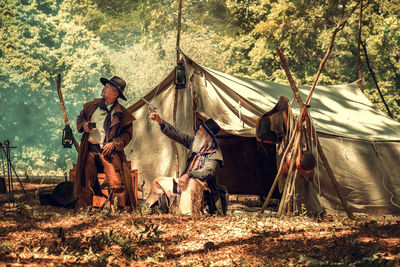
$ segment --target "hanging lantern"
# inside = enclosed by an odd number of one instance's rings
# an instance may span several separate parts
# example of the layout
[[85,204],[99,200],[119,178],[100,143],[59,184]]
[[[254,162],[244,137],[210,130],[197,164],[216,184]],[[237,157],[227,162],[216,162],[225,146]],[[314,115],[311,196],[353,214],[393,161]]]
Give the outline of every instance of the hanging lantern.
[[174,82],[176,85],[176,89],[184,89],[186,86],[186,78],[185,69],[182,62],[178,62],[178,64],[175,68],[175,77]]
[[70,124],[66,124],[64,130],[63,128],[62,141],[63,148],[71,148],[73,143],[73,135],[72,130],[69,125]]

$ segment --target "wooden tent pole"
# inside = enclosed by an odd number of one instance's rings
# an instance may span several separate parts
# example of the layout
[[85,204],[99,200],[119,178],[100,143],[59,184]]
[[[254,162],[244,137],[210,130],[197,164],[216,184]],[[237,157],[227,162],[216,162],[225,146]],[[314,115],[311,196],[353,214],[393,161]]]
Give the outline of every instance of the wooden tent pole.
[[324,153],[318,137],[315,133],[317,144],[317,149],[326,170],[330,179],[339,198],[345,211],[350,219],[354,220],[355,219],[349,206],[345,198],[343,197],[339,188],[339,185],[335,177],[327,159]]
[[361,64],[360,48],[361,38],[362,20],[362,16],[363,0],[360,0],[360,7],[359,16],[358,35],[357,53],[358,61],[358,68],[360,84],[360,89],[363,93],[363,80]]
[[298,147],[300,144],[300,135],[296,135],[296,139],[295,144],[292,149],[292,154],[289,167],[288,174],[286,179],[280,204],[279,206],[277,215],[279,216],[283,214],[287,203],[289,188],[292,183],[292,180],[296,178],[295,177],[297,174],[297,169],[295,166],[295,162],[297,155],[297,151]]
[[[269,203],[270,200],[272,196],[272,194],[277,184],[279,178],[282,172],[283,166],[283,164],[287,161],[283,160],[284,158],[285,159],[295,139],[296,133],[297,131],[300,127],[300,120],[298,120],[293,131],[293,134],[290,139],[288,143],[285,151],[282,157],[282,159],[276,175],[268,195],[261,209],[261,213],[263,213]],[[305,110],[304,106],[300,114],[299,118],[302,118],[305,111]],[[295,144],[295,149],[297,149],[297,147]]]
[[[178,63],[180,59],[180,40],[181,20],[181,16],[182,0],[178,0],[178,8],[177,29],[177,39],[176,43],[177,63]],[[177,147],[175,142],[173,140],[172,142],[172,146],[174,151],[175,157],[176,177],[179,177],[179,156]],[[173,116],[173,126],[176,127],[176,114],[177,110],[178,94],[178,90],[174,90],[174,95]]]
[[[69,121],[67,116],[65,106],[61,89],[61,74],[60,72],[57,76],[57,81],[56,79],[57,86],[57,90],[60,102],[60,106],[61,108],[64,121],[65,125],[69,125]],[[79,145],[72,132],[72,140],[75,148],[78,153],[79,153]]]
[[[293,143],[298,128],[298,123],[296,123],[293,136],[291,138],[288,143],[287,147],[282,157],[282,159],[277,173],[273,183],[261,210],[262,214],[268,205],[278,181],[279,176],[280,177],[285,160],[290,148]],[[302,111],[299,117],[299,121],[302,116],[303,108],[304,104],[300,96],[299,92],[292,76],[288,67],[285,59],[283,55],[282,50],[279,46],[277,49],[278,51],[279,57],[280,55],[282,65],[286,73],[290,83],[294,92],[294,95],[297,100]],[[292,158],[293,160],[293,155]]]
[[[267,207],[272,196],[272,194],[277,184],[279,178],[282,172],[283,166],[284,163],[285,165],[286,159],[285,161],[287,155],[294,140],[295,135],[294,133],[288,143],[287,147],[282,157],[282,159],[277,173],[268,195],[261,209],[261,213],[263,213],[266,208]],[[297,128],[297,123],[294,130],[294,132],[295,132]]]
[[298,90],[298,86],[296,85],[294,80],[292,76],[287,63],[284,57],[281,47],[277,47],[278,54],[280,58],[282,66],[285,72],[290,84],[292,89],[294,93],[294,95],[299,105],[300,109],[302,109],[304,104],[301,98],[300,94]]
[[181,22],[181,14],[182,4],[182,0],[178,0],[178,10],[177,27],[177,35],[176,48],[177,58],[177,62],[179,62],[180,58],[180,40]]

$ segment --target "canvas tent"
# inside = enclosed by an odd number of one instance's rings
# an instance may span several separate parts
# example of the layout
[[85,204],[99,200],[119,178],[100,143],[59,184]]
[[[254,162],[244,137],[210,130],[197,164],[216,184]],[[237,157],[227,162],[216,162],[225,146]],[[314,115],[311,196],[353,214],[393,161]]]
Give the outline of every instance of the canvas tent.
[[[277,171],[274,144],[260,149],[255,139],[255,122],[257,118],[274,107],[280,96],[293,97],[293,93],[289,85],[262,81],[229,75],[200,66],[186,56],[185,63],[188,83],[186,89],[175,89],[173,71],[155,88],[143,97],[155,105],[162,118],[175,125],[179,130],[193,135],[197,119],[212,117],[223,128],[218,137],[224,157],[225,165],[218,173],[220,183],[228,186],[229,193],[267,195]],[[385,213],[400,214],[400,125],[378,110],[373,105],[360,91],[356,83],[344,85],[326,86],[317,86],[312,99],[310,111],[321,144],[336,177],[340,185],[340,189],[354,212]],[[161,133],[158,124],[148,119],[148,107],[142,99],[127,109],[138,119],[133,124],[134,134],[133,139],[126,149],[127,159],[132,161],[132,168],[139,171],[139,186],[144,182],[144,193],[147,194],[153,179],[162,176],[176,176],[183,170],[188,152],[182,145],[176,145]],[[302,192],[304,198],[315,197],[320,201],[321,205],[329,210],[342,210],[341,203],[322,164],[318,159],[314,180],[314,186]],[[305,99],[310,87],[300,86],[301,98]],[[299,110],[295,103],[293,113],[299,115]]]

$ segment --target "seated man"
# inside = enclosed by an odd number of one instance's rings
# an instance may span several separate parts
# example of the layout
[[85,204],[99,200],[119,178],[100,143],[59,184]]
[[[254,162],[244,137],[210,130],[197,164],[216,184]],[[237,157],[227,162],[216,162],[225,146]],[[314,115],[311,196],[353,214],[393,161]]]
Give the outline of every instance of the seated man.
[[[126,205],[127,201],[126,194],[126,189],[129,185],[130,179],[130,174],[128,164],[124,152],[124,148],[130,141],[132,137],[132,123],[135,118],[118,102],[117,98],[126,99],[123,93],[126,86],[125,80],[115,76],[109,80],[105,78],[99,79],[104,86],[101,94],[102,98],[95,99],[84,104],[83,109],[78,116],[77,121],[77,126],[78,132],[83,133],[78,156],[75,186],[74,191],[78,198],[76,205],[77,209],[86,207],[92,205],[93,195],[101,195],[100,185],[97,176],[97,172],[104,172],[107,178],[103,185],[108,187],[118,199],[118,205],[122,208],[131,209]],[[131,206],[134,202],[130,191],[128,191],[129,203]]]
[[164,177],[156,178],[152,184],[149,196],[144,204],[145,208],[153,208],[156,204],[160,204],[162,212],[168,212],[171,197],[176,194],[180,195],[179,212],[188,215],[195,215],[199,213],[203,196],[203,189],[205,201],[207,202],[210,214],[218,213],[225,216],[227,208],[227,203],[226,199],[227,193],[225,189],[218,185],[216,175],[218,168],[223,166],[223,159],[221,151],[216,138],[216,135],[220,129],[217,123],[212,119],[202,122],[200,127],[195,136],[190,136],[182,133],[175,128],[170,124],[161,119],[157,112],[152,112],[149,117],[159,123],[161,129],[164,134],[171,139],[183,145],[191,151],[190,156],[187,161],[186,167],[182,175],[178,178]]

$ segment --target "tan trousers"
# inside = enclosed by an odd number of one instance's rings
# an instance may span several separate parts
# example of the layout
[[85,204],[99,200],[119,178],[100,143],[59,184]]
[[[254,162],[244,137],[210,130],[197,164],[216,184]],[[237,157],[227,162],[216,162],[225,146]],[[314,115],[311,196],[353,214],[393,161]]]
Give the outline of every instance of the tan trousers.
[[[126,192],[123,181],[122,176],[122,170],[121,161],[117,155],[113,155],[111,163],[107,161],[101,155],[101,159],[104,165],[104,172],[107,178],[107,186],[111,189],[115,189],[114,197],[117,197],[118,201],[118,206],[122,207],[126,207]],[[86,184],[78,198],[76,205],[76,209],[84,208],[92,205],[94,192],[93,190],[97,179],[97,168],[95,164],[94,155],[97,154],[93,152],[89,152],[87,157],[84,173],[85,171]]]
[[199,216],[202,205],[203,197],[203,191],[208,189],[206,183],[194,178],[189,179],[188,186],[183,190],[180,193],[174,192],[174,183],[178,182],[178,178],[166,177],[159,177],[152,182],[152,186],[148,197],[146,203],[150,206],[157,202],[158,199],[164,192],[167,196],[171,200],[174,195],[180,195],[179,208],[179,213],[181,214],[193,216]]

